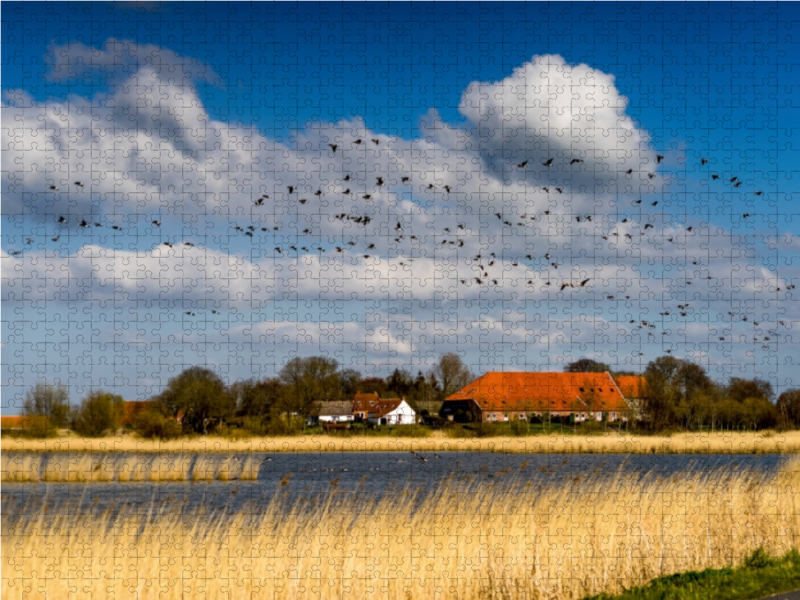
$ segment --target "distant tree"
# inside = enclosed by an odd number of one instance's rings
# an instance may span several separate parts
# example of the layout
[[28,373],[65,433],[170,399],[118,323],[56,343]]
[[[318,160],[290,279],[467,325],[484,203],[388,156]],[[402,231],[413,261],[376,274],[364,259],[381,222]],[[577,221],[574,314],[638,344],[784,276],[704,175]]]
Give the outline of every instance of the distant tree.
[[134,418],[134,426],[136,430],[142,437],[149,438],[157,438],[163,440],[178,438],[182,433],[182,429],[181,424],[176,421],[169,408],[159,401],[152,401],[147,404],[145,409],[136,414]]
[[207,433],[232,416],[235,409],[235,399],[226,387],[221,378],[212,371],[206,368],[195,366],[170,379],[166,388],[158,398],[174,415],[182,414],[182,422],[187,429],[200,433]]
[[749,398],[762,398],[766,400],[772,400],[774,395],[771,383],[765,380],[756,378],[751,380],[738,378],[731,378],[727,387],[726,392],[728,397],[738,402],[743,402]]
[[81,435],[89,437],[99,437],[117,428],[123,414],[123,400],[121,396],[99,390],[91,393],[83,399],[77,411],[74,422],[74,430]]
[[565,372],[572,373],[587,373],[610,372],[611,370],[608,365],[588,358],[582,357],[582,358],[565,366]]
[[800,389],[791,389],[782,393],[778,399],[777,403],[778,423],[783,429],[795,429],[800,428]]
[[778,412],[775,405],[767,399],[763,397],[748,397],[742,404],[741,412],[742,426],[747,429],[757,430],[774,427],[777,421]]
[[278,378],[286,387],[286,395],[284,401],[284,410],[290,412],[295,412],[305,417],[311,413],[314,402],[324,400],[335,400],[341,398],[342,393],[337,360],[325,357],[310,357],[304,358],[294,357],[279,371]]
[[283,385],[276,377],[263,380],[250,379],[242,382],[237,382],[230,386],[230,391],[234,398],[236,407],[236,414],[240,417],[254,417],[258,419],[268,418],[273,406],[281,401],[284,395]]
[[70,412],[70,408],[67,388],[61,385],[55,386],[43,383],[39,383],[26,392],[22,408],[22,414],[26,417],[25,421],[35,425],[34,429],[42,435],[50,435],[54,430],[67,424]]
[[413,407],[423,402],[430,402],[439,399],[439,389],[435,377],[430,373],[426,376],[422,371],[418,371],[416,378],[414,378],[412,386],[408,393],[409,402]]
[[411,373],[404,369],[395,368],[386,381],[388,391],[393,392],[399,397],[407,397],[412,390],[414,383]]
[[356,369],[345,369],[340,372],[340,384],[342,397],[346,399],[351,399],[359,390],[359,386],[362,380],[361,374]]
[[675,383],[675,378],[681,366],[681,361],[671,356],[664,356],[650,362],[645,371],[646,388],[647,392],[642,400],[642,415],[646,428],[654,432],[672,428],[677,422],[677,415],[676,410],[680,397],[680,392]]
[[363,393],[376,393],[382,397],[386,397],[388,391],[388,387],[385,380],[379,377],[371,377],[361,380],[359,387],[359,391]]
[[707,391],[714,383],[710,380],[702,366],[696,364],[685,360],[681,360],[677,372],[675,372],[671,383],[677,386],[680,393],[683,399],[690,399],[695,395]]
[[445,398],[453,393],[469,384],[475,377],[457,354],[453,353],[445,353],[440,356],[439,360],[434,366],[431,371],[440,388],[440,394],[442,398]]

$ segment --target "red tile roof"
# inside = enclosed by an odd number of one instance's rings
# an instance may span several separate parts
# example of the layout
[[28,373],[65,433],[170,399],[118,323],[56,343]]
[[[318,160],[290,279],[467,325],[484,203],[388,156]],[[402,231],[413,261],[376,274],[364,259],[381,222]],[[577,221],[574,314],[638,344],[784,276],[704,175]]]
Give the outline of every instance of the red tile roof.
[[623,396],[627,398],[640,398],[644,397],[646,386],[646,381],[645,377],[637,375],[633,376],[627,375],[629,376],[616,376],[614,379]]
[[19,428],[23,427],[23,416],[0,416],[0,428]]
[[369,418],[379,418],[389,413],[397,408],[404,399],[399,398],[385,399],[380,399],[377,393],[366,394],[356,393],[352,409],[354,414],[359,413],[363,413]]
[[378,392],[366,393],[356,392],[354,399],[354,403],[361,401],[376,401],[380,400]]
[[450,396],[445,400],[474,400],[483,411],[539,411],[544,410],[568,412],[579,411],[611,411],[622,412],[628,410],[628,406],[609,373],[578,373],[500,372],[489,372]]

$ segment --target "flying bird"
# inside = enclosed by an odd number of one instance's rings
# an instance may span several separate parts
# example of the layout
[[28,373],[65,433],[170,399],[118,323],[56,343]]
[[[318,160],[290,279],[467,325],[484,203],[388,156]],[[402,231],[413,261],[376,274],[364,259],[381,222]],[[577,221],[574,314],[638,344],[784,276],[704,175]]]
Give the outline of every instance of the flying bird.
[[554,158],[549,158],[548,160],[542,163],[542,165],[546,167],[550,167],[553,163]]

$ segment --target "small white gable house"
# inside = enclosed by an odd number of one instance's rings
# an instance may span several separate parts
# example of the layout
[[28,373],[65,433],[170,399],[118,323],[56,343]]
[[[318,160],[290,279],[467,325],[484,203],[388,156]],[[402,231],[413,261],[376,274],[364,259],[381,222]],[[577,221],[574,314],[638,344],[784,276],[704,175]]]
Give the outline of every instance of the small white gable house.
[[404,399],[380,399],[377,394],[357,394],[353,404],[353,413],[364,420],[377,425],[411,425],[416,423],[416,413]]

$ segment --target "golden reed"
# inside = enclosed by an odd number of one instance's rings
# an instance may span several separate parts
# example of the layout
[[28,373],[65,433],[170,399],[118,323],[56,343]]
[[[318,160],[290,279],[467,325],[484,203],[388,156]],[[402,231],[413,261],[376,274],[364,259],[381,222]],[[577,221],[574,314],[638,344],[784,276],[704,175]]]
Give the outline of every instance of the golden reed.
[[341,493],[334,485],[322,500],[291,500],[284,495],[293,483],[277,486],[273,502],[229,515],[198,510],[189,517],[177,515],[175,501],[153,500],[148,511],[125,510],[100,514],[52,515],[45,511],[22,519],[3,511],[2,562],[2,595],[4,599],[96,598],[181,599],[185,598],[327,600],[378,598],[383,600],[576,599],[604,591],[614,593],[664,574],[737,564],[759,546],[778,556],[800,543],[800,460],[791,457],[776,474],[735,474],[718,469],[703,475],[680,473],[663,480],[652,474],[642,481],[620,469],[609,481],[570,471],[560,484],[541,488],[527,469],[502,470],[492,479],[509,478],[502,486],[480,478],[466,489],[454,478],[430,492],[421,492],[409,481],[404,488],[371,502],[366,495]]
[[289,437],[253,437],[238,439],[207,436],[165,441],[143,440],[129,434],[96,439],[84,438],[74,435],[49,439],[28,439],[6,434],[0,440],[0,451],[54,452],[167,452],[171,453],[288,452],[443,451],[451,450],[520,453],[654,453],[679,454],[720,453],[800,453],[800,431],[777,432],[773,431],[681,433],[665,436],[646,436],[611,431],[595,435],[551,434],[520,437],[511,435],[479,438],[449,438],[440,430],[425,438],[401,437],[354,436],[350,437],[312,434]]

